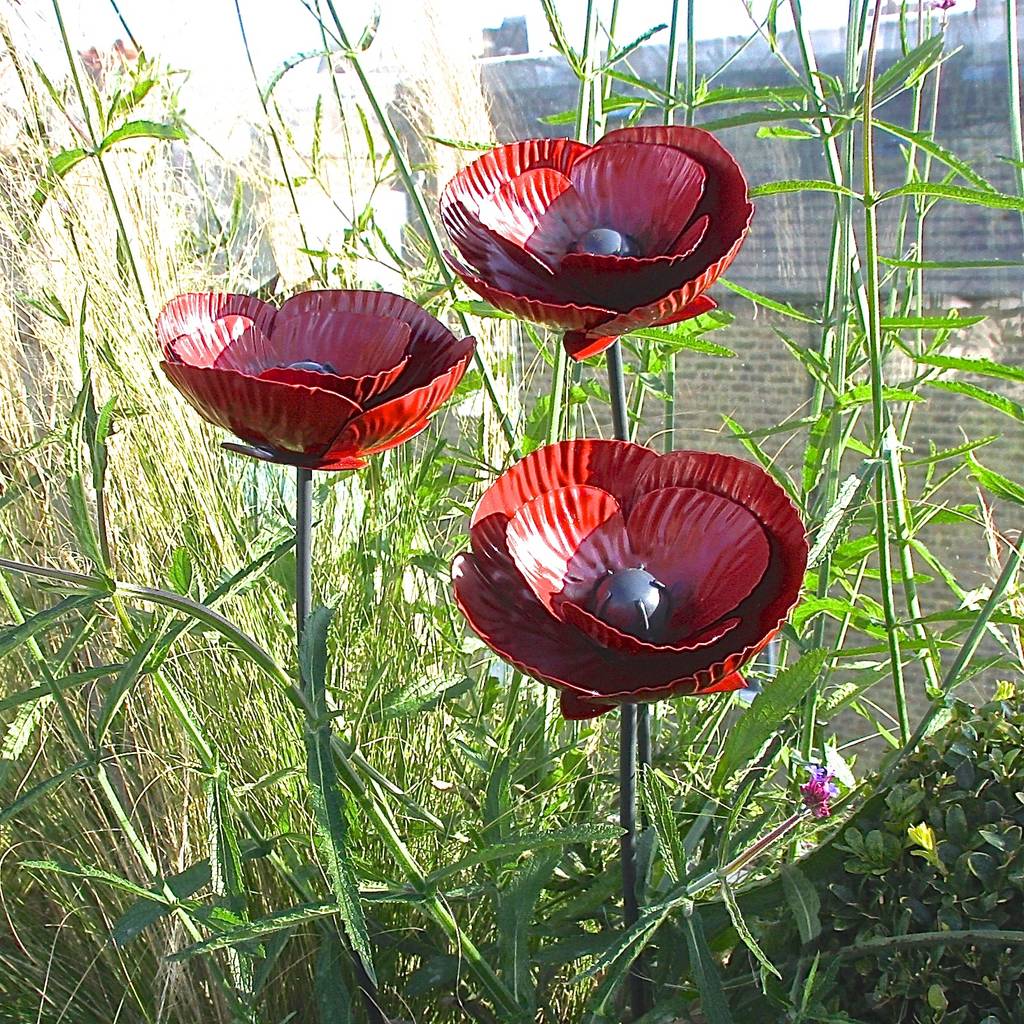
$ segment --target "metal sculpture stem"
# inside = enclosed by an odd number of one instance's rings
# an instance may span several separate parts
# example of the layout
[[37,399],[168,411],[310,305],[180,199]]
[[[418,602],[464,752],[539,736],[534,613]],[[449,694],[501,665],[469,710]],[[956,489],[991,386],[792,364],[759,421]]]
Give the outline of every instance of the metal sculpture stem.
[[[638,921],[640,905],[637,857],[637,801],[636,786],[638,762],[638,733],[645,747],[645,765],[650,761],[650,736],[645,706],[627,703],[620,706],[619,781],[619,821],[624,833],[619,841],[622,878],[624,923],[627,931]],[[614,435],[618,440],[630,440],[621,344],[617,340],[607,350],[607,366]],[[647,1012],[647,985],[644,978],[642,957],[638,956],[630,968],[628,981],[630,1009],[633,1021],[639,1019]]]
[[[312,470],[297,467],[296,474],[295,548],[296,564],[296,584],[295,591],[297,645],[300,651],[306,622],[312,610]],[[386,1019],[379,1006],[379,996],[376,986],[365,970],[359,956],[350,951],[357,983],[368,1020],[372,1024],[386,1024]],[[300,685],[311,706],[318,715],[322,713],[323,694],[313,693],[314,681],[307,678],[300,654],[299,661]]]

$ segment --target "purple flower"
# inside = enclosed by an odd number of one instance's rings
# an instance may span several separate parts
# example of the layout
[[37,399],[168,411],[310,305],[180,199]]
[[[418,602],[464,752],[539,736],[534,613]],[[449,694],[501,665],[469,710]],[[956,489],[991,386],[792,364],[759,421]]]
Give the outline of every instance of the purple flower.
[[956,4],[956,0],[933,0],[931,5],[932,9],[946,11],[952,9]]
[[823,766],[818,765],[810,768],[810,776],[807,782],[800,786],[804,804],[810,810],[814,817],[821,819],[829,817],[831,813],[829,801],[838,795],[838,789],[833,780],[833,773]]

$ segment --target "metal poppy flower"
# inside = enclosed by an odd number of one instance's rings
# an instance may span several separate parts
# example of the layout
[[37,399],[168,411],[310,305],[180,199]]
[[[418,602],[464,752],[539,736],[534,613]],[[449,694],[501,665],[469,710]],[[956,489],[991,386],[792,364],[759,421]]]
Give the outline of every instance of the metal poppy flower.
[[568,718],[588,718],[607,712],[619,703],[733,690],[745,686],[739,669],[770,641],[797,600],[805,572],[808,552],[803,523],[784,491],[758,466],[734,457],[682,450],[662,455],[640,445],[619,441],[577,440],[542,447],[501,475],[484,494],[471,521],[471,552],[459,555],[452,569],[456,601],[473,629],[491,648],[522,671],[562,690],[562,713]]
[[228,448],[266,460],[319,470],[349,470],[364,467],[366,457],[401,444],[425,428],[431,415],[450,397],[467,368],[475,346],[474,338],[458,339],[439,322],[414,303],[398,295],[377,291],[324,290],[299,293],[277,307],[248,296],[216,293],[190,293],[176,297],[161,311],[155,328],[165,357],[160,365],[173,384],[205,419],[237,435],[246,445],[226,444]]
[[566,351],[577,360],[594,355],[631,330],[683,321],[716,307],[704,293],[734,259],[746,235],[753,210],[742,171],[727,150],[709,132],[685,126],[646,126],[613,130],[592,146],[564,139],[522,141],[494,149],[467,166],[447,185],[440,202],[441,220],[468,266],[446,253],[453,268],[470,287],[497,308],[564,330]]

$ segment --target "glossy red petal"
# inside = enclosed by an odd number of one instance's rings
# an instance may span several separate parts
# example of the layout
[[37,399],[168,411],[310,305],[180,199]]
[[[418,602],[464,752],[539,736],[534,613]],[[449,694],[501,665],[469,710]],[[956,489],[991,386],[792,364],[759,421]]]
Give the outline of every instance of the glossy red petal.
[[798,598],[806,568],[808,548],[803,524],[797,511],[783,489],[759,466],[738,458],[701,452],[679,451],[661,457],[646,470],[638,484],[638,491],[652,491],[667,487],[693,487],[719,495],[744,506],[758,519],[769,542],[770,560],[760,583],[735,611],[743,622],[734,640],[739,644],[753,648],[775,632]]
[[292,367],[275,367],[262,371],[259,375],[261,379],[278,381],[284,383],[303,384],[309,387],[316,387],[342,394],[363,408],[374,398],[389,389],[409,365],[409,356],[405,356],[396,365],[376,373],[358,377],[344,376],[299,369]]
[[499,655],[526,674],[584,697],[600,696],[593,687],[613,684],[617,671],[585,636],[548,613],[519,572],[508,553],[505,539],[506,517],[497,514],[476,524],[471,531],[473,551],[456,557],[452,572],[456,603],[474,631]]
[[507,182],[529,170],[551,168],[565,176],[577,159],[589,152],[590,146],[567,139],[536,139],[520,141],[497,147],[485,153],[456,174],[446,187],[440,201],[442,218],[447,204],[456,201],[461,202],[475,210],[481,201],[493,194]]
[[672,600],[671,629],[673,636],[684,637],[702,630],[738,607],[762,579],[769,562],[769,542],[757,518],[742,505],[705,490],[688,487],[673,487],[648,492],[638,499],[628,519],[627,529],[632,547],[648,570],[668,588]]
[[261,361],[257,354],[265,350],[268,343],[268,337],[247,317],[235,314],[229,314],[219,319],[198,325],[191,333],[179,337],[167,344],[165,353],[169,361],[183,363],[200,368],[223,368],[254,376],[259,373]]
[[165,357],[169,355],[170,345],[177,339],[197,332],[212,325],[217,320],[228,315],[238,315],[251,320],[263,333],[269,333],[276,311],[274,307],[255,298],[239,294],[206,292],[208,293],[185,293],[170,300],[159,313],[156,323],[156,333]]
[[411,327],[399,319],[346,310],[310,309],[297,312],[285,303],[275,321],[263,368],[284,366],[297,361],[310,361],[332,365],[337,376],[358,378],[397,368],[410,349]]
[[422,344],[455,343],[455,337],[445,326],[414,302],[402,296],[387,291],[326,289],[299,293],[286,301],[281,307],[275,319],[275,333],[279,321],[286,322],[292,318],[335,312],[346,312],[401,321],[409,326],[411,333],[410,346],[412,350]]
[[734,672],[712,684],[693,691],[693,695],[700,696],[723,692],[729,692],[744,689],[747,685],[744,677],[738,672]]
[[526,250],[520,242],[504,236],[497,228],[484,223],[476,210],[471,210],[460,202],[452,202],[443,209],[442,220],[448,234],[463,258],[475,268],[476,274],[497,286],[516,293],[523,292],[540,296],[554,298],[551,269],[540,259]]
[[671,146],[663,145],[627,145],[598,145],[573,165],[569,177],[591,214],[591,227],[610,227],[629,235],[637,242],[642,256],[665,255],[685,230],[702,195],[705,172],[699,164]]
[[[568,355],[576,361],[580,361],[602,353],[617,340],[618,336],[601,333],[606,329],[602,326],[593,333],[581,331],[567,331],[563,337],[563,344]],[[717,307],[717,303],[708,296],[701,295],[688,304],[667,314],[665,318],[657,321],[650,326],[665,326],[699,316]],[[637,330],[639,325],[634,325],[630,330]]]
[[565,621],[579,629],[600,645],[613,651],[635,655],[649,655],[679,654],[715,644],[739,624],[740,619],[732,618],[720,621],[697,632],[688,631],[682,639],[672,642],[651,643],[621,631],[596,616],[578,603],[566,601],[558,605],[558,614]]
[[608,492],[625,511],[630,507],[636,481],[659,457],[649,448],[628,442],[593,439],[565,441],[543,447],[531,453],[500,475],[483,495],[472,517],[473,525],[498,512],[510,518],[525,504],[540,495],[556,489],[575,485],[596,487]]
[[588,720],[603,715],[615,710],[617,706],[615,703],[603,703],[579,697],[569,691],[562,691],[560,697],[560,708],[562,716],[569,721]]
[[556,616],[559,600],[580,601],[590,595],[598,580],[608,569],[615,570],[631,564],[632,558],[626,541],[625,524],[618,504],[612,495],[598,487],[572,485],[547,491],[520,507],[508,523],[506,539],[509,552],[518,569],[542,604]]
[[701,164],[674,147],[648,144],[597,146],[576,161],[569,173],[573,185],[591,214],[591,227],[611,228],[631,236],[639,243],[641,255],[652,256],[668,253],[673,242],[685,231],[702,197],[706,172]]
[[575,242],[593,226],[589,214],[568,178],[553,168],[528,170],[507,182],[480,205],[478,214],[481,222],[505,238],[511,239],[536,258],[550,271],[557,271],[561,260]]
[[595,302],[612,309],[628,311],[641,304],[653,301],[678,287],[681,282],[681,269],[689,252],[698,245],[707,226],[707,218],[702,218],[695,226],[689,241],[692,249],[680,254],[645,258],[594,255],[587,253],[569,253],[563,258],[558,277],[559,288],[585,301]]
[[450,347],[447,368],[430,383],[383,401],[352,419],[330,444],[325,459],[335,459],[345,456],[356,457],[393,447],[422,430],[428,417],[449,399],[464,374],[472,357],[475,345],[474,338],[466,338]]
[[328,391],[261,380],[226,369],[198,368],[166,361],[159,364],[173,384],[205,419],[230,431],[243,440],[291,456],[318,457],[326,451],[332,439],[349,419],[360,412],[359,407],[343,396]]
[[468,286],[492,305],[523,319],[567,330],[592,330],[615,316],[615,311],[595,306],[581,306],[569,301],[564,301],[554,298],[552,293],[539,298],[531,294],[516,292],[488,282],[446,252],[445,258],[449,265]]
[[671,314],[666,318],[657,321],[653,326],[666,326],[691,319],[711,311],[717,308],[717,302],[708,295],[700,295],[689,304]]
[[699,255],[708,265],[722,259],[732,248],[737,239],[742,240],[748,229],[754,208],[749,200],[747,183],[742,171],[730,153],[713,135],[699,128],[678,126],[639,126],[615,130],[606,134],[596,146],[648,144],[673,147],[700,164],[707,174],[703,196],[694,216],[709,215],[712,223],[713,245],[706,254],[703,246]]

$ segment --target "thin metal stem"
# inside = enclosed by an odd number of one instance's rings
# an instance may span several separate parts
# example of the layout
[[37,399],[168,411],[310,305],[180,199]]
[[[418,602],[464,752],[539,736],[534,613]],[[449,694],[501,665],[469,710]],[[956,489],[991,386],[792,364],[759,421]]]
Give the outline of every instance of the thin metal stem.
[[[636,785],[638,762],[638,737],[643,734],[645,746],[643,764],[650,764],[650,743],[649,720],[638,730],[638,705],[622,704],[620,710],[619,773],[619,819],[623,832],[620,842],[620,851],[623,897],[624,927],[628,930],[638,921],[640,901],[638,887],[636,850],[637,832],[637,802]],[[607,350],[607,366],[614,435],[618,440],[628,440],[629,432],[621,342],[617,339]],[[634,1021],[643,1016],[647,1008],[647,987],[644,980],[642,958],[638,957],[631,967],[628,980],[630,1005]]]
[[[297,646],[300,650],[305,627],[312,608],[312,470],[298,467],[296,473],[295,549],[296,563],[295,593]],[[379,995],[376,985],[366,972],[360,957],[349,951],[369,1024],[387,1024],[379,1005]],[[313,679],[307,678],[303,666],[303,659],[299,656],[299,673],[301,690],[307,699],[315,716],[322,718],[326,713],[326,695]]]
[[[636,704],[622,704],[620,711],[619,777],[619,822],[623,832],[620,842],[620,855],[622,876],[624,927],[627,931],[635,925],[639,917],[639,905],[636,838],[637,710]],[[628,980],[630,1005],[634,1021],[646,1013],[646,987],[642,972],[642,961],[638,957],[631,966]]]

